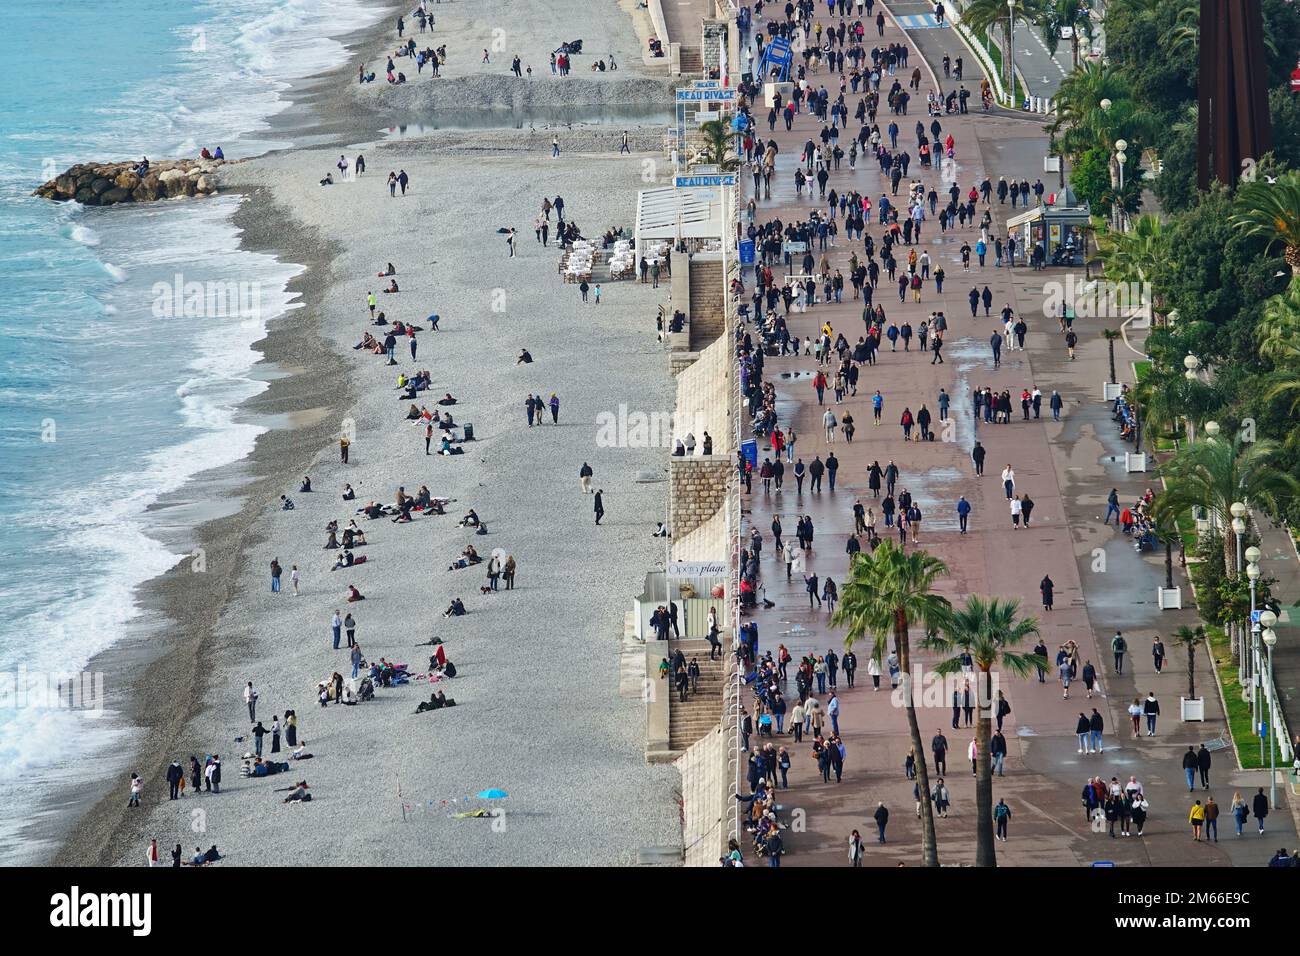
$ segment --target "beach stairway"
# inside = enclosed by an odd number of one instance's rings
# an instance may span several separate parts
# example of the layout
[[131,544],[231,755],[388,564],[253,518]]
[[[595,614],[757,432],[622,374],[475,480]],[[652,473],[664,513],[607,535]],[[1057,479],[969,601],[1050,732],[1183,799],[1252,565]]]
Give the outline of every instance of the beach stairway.
[[699,662],[701,673],[697,692],[688,693],[688,699],[684,704],[679,701],[675,688],[663,688],[670,692],[669,719],[669,745],[672,752],[682,752],[717,727],[720,721],[723,705],[723,685],[724,675],[722,659],[709,660],[709,642],[701,638],[668,642],[673,653],[680,647],[688,662],[694,656]]
[[683,46],[680,51],[680,73],[685,74],[702,74],[704,70],[703,63],[703,52],[701,48]]
[[694,352],[702,351],[715,341],[725,331],[724,290],[721,260],[692,259],[690,263],[690,350]]

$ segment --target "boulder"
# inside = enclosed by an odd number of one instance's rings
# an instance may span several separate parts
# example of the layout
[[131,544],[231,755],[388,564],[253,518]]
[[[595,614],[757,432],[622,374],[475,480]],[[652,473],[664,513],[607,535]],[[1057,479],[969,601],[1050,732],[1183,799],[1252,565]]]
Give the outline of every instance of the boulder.
[[219,160],[179,159],[158,161],[152,164],[149,174],[142,179],[135,171],[136,161],[76,164],[37,188],[33,195],[57,201],[71,200],[90,205],[112,205],[134,202],[149,202],[169,198],[211,194],[217,191],[217,171],[226,161]]

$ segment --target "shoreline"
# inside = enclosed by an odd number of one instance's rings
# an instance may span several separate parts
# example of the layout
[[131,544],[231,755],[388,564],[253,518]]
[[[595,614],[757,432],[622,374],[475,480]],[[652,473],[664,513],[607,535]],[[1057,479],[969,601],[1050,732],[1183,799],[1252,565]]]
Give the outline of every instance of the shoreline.
[[[243,231],[240,248],[267,252],[307,268],[288,284],[302,306],[269,327],[267,336],[253,347],[262,354],[253,372],[270,380],[269,388],[240,407],[241,418],[288,420],[290,427],[269,426],[248,458],[190,481],[184,491],[153,509],[161,516],[180,508],[204,508],[196,503],[215,490],[221,495],[220,506],[236,510],[193,527],[185,536],[208,555],[208,572],[200,577],[186,571],[187,560],[139,588],[138,597],[145,620],[153,622],[92,661],[90,668],[107,672],[110,681],[134,686],[122,711],[127,726],[143,733],[147,740],[122,767],[139,769],[156,795],[162,769],[184,731],[211,706],[219,658],[244,644],[214,646],[221,617],[239,597],[239,559],[264,539],[265,501],[290,488],[293,477],[319,467],[312,459],[327,459],[338,413],[353,406],[358,396],[346,373],[347,357],[331,346],[322,327],[324,303],[340,279],[331,266],[343,253],[343,243],[323,242],[282,226],[297,221],[290,206],[280,205],[267,185],[241,184],[224,191],[247,196],[234,221]],[[274,130],[304,141],[248,161],[254,167],[310,153],[309,142],[332,149],[353,141],[368,142],[367,153],[383,149],[374,111],[356,109],[356,104],[344,104],[335,83],[347,81],[350,65],[297,84],[292,105],[272,120]],[[105,780],[109,792],[76,820],[55,852],[55,864],[90,863],[103,865],[130,861],[144,815],[128,817],[118,791],[123,770]],[[350,48],[388,33],[390,17],[343,39]],[[501,145],[462,143],[463,153],[503,150]],[[238,780],[236,761],[228,761],[225,778],[227,787]],[[171,632],[162,648],[150,640],[165,626]],[[463,140],[484,139],[486,131],[472,131]],[[438,151],[454,155],[456,146],[445,142]],[[403,141],[404,146],[418,150],[421,140]],[[504,131],[497,130],[486,138],[501,141]]]

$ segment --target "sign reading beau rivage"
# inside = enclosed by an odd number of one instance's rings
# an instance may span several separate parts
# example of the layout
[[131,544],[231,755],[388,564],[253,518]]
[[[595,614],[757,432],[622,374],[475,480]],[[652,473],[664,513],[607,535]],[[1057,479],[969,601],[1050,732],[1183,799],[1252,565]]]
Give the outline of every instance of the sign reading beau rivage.
[[667,576],[677,578],[702,578],[723,577],[729,575],[731,566],[726,562],[706,562],[670,562],[667,567]]

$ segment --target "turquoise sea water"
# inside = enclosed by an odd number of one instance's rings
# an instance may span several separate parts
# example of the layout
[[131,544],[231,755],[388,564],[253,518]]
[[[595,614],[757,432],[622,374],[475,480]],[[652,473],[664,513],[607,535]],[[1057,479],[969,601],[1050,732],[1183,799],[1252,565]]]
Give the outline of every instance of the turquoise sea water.
[[[335,38],[371,22],[374,10],[358,0],[134,0],[129,4],[90,0],[70,7],[6,0],[0,54],[7,66],[7,88],[0,107],[0,530],[0,861],[13,861],[25,848],[17,829],[36,809],[39,793],[63,781],[90,776],[85,761],[126,731],[115,720],[89,717],[97,698],[92,682],[78,709],[56,706],[41,694],[118,639],[136,614],[134,589],[181,558],[151,536],[145,509],[201,471],[247,456],[259,429],[236,419],[236,406],[265,387],[248,375],[266,325],[293,307],[283,288],[300,267],[240,250],[230,216],[240,201],[233,197],[100,210],[34,199],[30,190],[72,163],[85,160],[195,156],[201,146],[221,146],[231,159],[290,144],[277,140],[265,121],[284,107],[288,81],[340,65],[348,54]],[[204,308],[176,310],[199,289]]]

